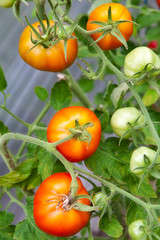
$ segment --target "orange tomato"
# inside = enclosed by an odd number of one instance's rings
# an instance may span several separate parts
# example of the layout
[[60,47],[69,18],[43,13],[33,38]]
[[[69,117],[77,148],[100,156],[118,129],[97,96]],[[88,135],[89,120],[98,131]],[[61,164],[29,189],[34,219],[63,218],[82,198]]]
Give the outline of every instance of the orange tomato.
[[66,137],[70,134],[69,129],[70,128],[74,128],[75,126],[75,120],[78,120],[80,125],[82,125],[88,122],[92,122],[94,126],[90,127],[87,128],[87,131],[91,134],[92,138],[90,143],[81,141],[75,138],[58,145],[57,148],[59,151],[68,161],[73,162],[78,162],[84,160],[92,155],[96,150],[99,144],[101,136],[101,125],[99,120],[95,114],[90,110],[84,107],[80,106],[72,106],[63,109],[59,111],[54,115],[49,124],[47,130],[47,137],[49,142],[55,142]]
[[[53,46],[48,48],[43,47],[42,45],[38,45],[32,49],[31,49],[34,45],[31,41],[31,34],[32,32],[32,37],[33,39],[37,39],[37,37],[30,27],[31,26],[27,26],[23,31],[20,38],[19,43],[19,52],[22,59],[31,66],[38,70],[55,72],[59,72],[64,70],[73,64],[77,56],[78,48],[77,40],[75,39],[69,39],[67,42],[67,56],[65,60],[64,47],[64,41],[62,40]],[[41,23],[37,22],[31,25],[39,32],[39,28],[38,27]],[[50,26],[54,25],[54,21],[50,21]],[[46,28],[47,24],[46,21],[43,21],[43,22]]]
[[[87,31],[98,29],[100,26],[97,24],[90,23],[93,21],[99,21],[107,23],[108,19],[108,11],[110,6],[111,8],[112,19],[113,21],[124,20],[128,20],[132,21],[132,18],[130,12],[123,5],[116,3],[106,3],[96,8],[90,13],[89,18],[87,24]],[[115,49],[121,46],[122,44],[118,39],[109,32],[100,40],[97,43],[102,50],[108,50]],[[127,41],[128,41],[133,31],[133,23],[129,22],[126,22],[118,24],[118,28],[125,39]],[[96,40],[103,34],[101,33],[93,33],[91,35],[94,40]]]
[[[69,194],[70,186],[72,179],[69,173],[60,172],[52,175],[43,181],[39,187],[35,195],[34,200],[34,206],[33,213],[36,224],[41,230],[51,235],[59,237],[64,237],[71,236],[75,234],[80,231],[84,227],[85,227],[88,222],[90,217],[90,213],[77,210],[71,207],[70,202],[67,201]],[[82,184],[81,180],[77,177],[79,187],[76,195],[88,195],[88,192]],[[86,198],[82,198],[76,201],[86,205],[90,205],[90,200]]]

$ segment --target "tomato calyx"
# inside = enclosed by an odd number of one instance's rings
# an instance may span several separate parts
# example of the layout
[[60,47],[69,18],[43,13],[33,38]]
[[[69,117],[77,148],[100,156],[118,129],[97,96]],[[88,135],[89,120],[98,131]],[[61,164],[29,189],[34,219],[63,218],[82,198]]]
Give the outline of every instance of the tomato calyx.
[[51,199],[47,201],[46,202],[46,203],[51,202],[57,202],[57,204],[56,209],[61,208],[65,211],[67,212],[71,210],[72,209],[76,209],[76,210],[89,212],[98,210],[98,207],[96,206],[90,206],[83,204],[79,202],[78,201],[78,200],[86,198],[92,201],[91,197],[88,195],[82,194],[84,195],[76,195],[74,199],[71,197],[71,193],[70,192],[67,194],[63,194],[57,195],[57,198]]
[[92,122],[88,122],[82,125],[80,125],[78,119],[76,119],[75,122],[75,128],[69,128],[70,133],[74,134],[73,135],[73,138],[75,138],[80,141],[84,142],[88,142],[90,144],[92,137],[92,136],[86,129],[94,126]]

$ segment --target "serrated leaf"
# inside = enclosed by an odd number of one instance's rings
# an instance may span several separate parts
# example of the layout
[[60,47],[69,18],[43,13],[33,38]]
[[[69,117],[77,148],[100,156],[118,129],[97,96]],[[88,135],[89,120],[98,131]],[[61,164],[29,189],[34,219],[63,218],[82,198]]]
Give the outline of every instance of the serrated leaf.
[[15,231],[14,238],[16,240],[32,240],[30,239],[39,240],[57,240],[57,238],[47,234],[39,229],[36,225],[34,220],[33,213],[33,201],[34,197],[32,196],[33,197],[28,197],[26,200],[27,204],[26,205],[26,209],[28,218],[17,224]]
[[7,86],[7,82],[3,71],[0,65],[0,92],[4,91],[5,90]]
[[[101,143],[95,153],[89,158],[85,160],[85,163],[87,167],[97,175],[106,178],[110,178],[111,176],[117,181],[120,183],[125,183],[126,181],[125,177],[127,174],[127,170],[128,168],[126,163],[124,160],[125,158],[130,159],[129,150],[128,152],[126,147],[125,149],[119,147],[118,143],[117,138],[113,138],[113,142],[111,137],[106,143]],[[110,141],[111,139],[112,143],[110,145]],[[114,146],[114,151],[113,149]]]
[[34,89],[37,96],[41,101],[46,101],[48,97],[48,91],[44,88],[40,86],[36,86],[38,87],[34,87],[36,88]]
[[126,217],[126,221],[128,225],[132,223],[134,221],[138,219],[147,219],[147,213],[145,209],[141,206],[133,202],[132,201],[129,205],[128,209],[127,210]]
[[127,184],[126,182],[128,188],[131,193],[137,196],[142,197],[156,198],[157,196],[156,197],[156,192],[154,190],[152,186],[147,179],[144,179],[142,183],[141,183],[139,187],[139,181],[140,181],[138,177],[128,176]]
[[116,238],[120,237],[121,236],[123,232],[123,228],[121,224],[118,221],[115,216],[111,216],[111,218],[110,220],[107,214],[104,214],[102,218],[100,219],[99,226],[101,230],[111,237]]
[[40,174],[42,178],[42,180],[44,180],[51,175],[54,167],[54,164],[57,159],[54,155],[41,148],[38,148],[38,149],[35,155],[36,159],[40,160],[39,161],[38,170],[38,174]]
[[51,105],[54,109],[58,111],[64,108],[69,106],[71,104],[72,98],[72,93],[70,88],[68,84],[65,80],[61,80],[60,82],[55,83],[55,84],[52,89],[51,94],[51,99],[50,97]]
[[27,219],[25,219],[25,220],[17,224],[15,231],[14,238],[16,240],[25,240],[23,239],[28,240],[34,239],[41,240],[47,240],[51,239],[56,240],[57,238],[50,236],[40,230],[35,224],[35,223],[32,222]]
[[107,110],[106,111],[102,113],[99,117],[99,118],[101,125],[102,131],[105,129],[109,120],[109,114]]
[[5,211],[0,211],[0,229],[4,229],[8,227],[12,222],[13,221],[15,216],[13,215],[15,214]]
[[4,186],[9,188],[15,186],[13,185],[22,182],[29,177],[32,171],[32,170],[35,166],[37,164],[34,159],[28,159],[23,162],[21,162],[17,168],[13,171],[3,176],[0,176],[0,186]]
[[11,225],[6,228],[1,230],[0,231],[0,239],[3,240],[13,240],[13,236],[15,231],[15,225]]

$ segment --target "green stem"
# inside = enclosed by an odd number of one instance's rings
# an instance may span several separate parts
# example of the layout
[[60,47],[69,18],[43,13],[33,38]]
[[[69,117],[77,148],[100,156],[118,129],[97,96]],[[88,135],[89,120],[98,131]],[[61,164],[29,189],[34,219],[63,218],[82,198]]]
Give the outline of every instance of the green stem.
[[160,205],[152,204],[154,205],[145,202],[138,198],[126,191],[120,188],[104,179],[92,173],[78,167],[74,165],[73,168],[79,172],[88,176],[100,182],[109,188],[114,192],[117,192],[130,199],[136,203],[140,205],[144,208],[148,210],[149,209],[159,209],[160,207]]
[[5,162],[9,170],[12,171],[16,168],[16,165],[15,160],[8,148],[5,141],[0,145],[0,154]]
[[11,202],[13,202],[20,206],[24,211],[27,216],[27,212],[24,204],[17,199],[8,191],[7,190],[5,187],[5,192],[10,198]]
[[37,12],[39,16],[41,19],[41,20],[45,19],[45,10],[44,5],[45,7],[46,0],[33,0],[36,8],[37,10]]
[[[28,136],[32,136],[31,135],[35,129],[35,125],[36,127],[37,125],[41,120],[47,112],[48,111],[50,107],[50,103],[47,103],[40,113],[37,117],[35,121],[34,121],[32,125],[31,124],[27,134]],[[20,156],[23,152],[25,148],[26,144],[27,143],[23,142],[17,154],[17,156],[18,160]]]
[[9,109],[4,106],[0,105],[0,109],[1,108],[11,115],[13,117],[18,121],[24,125],[24,126],[29,127],[30,127],[30,124],[25,122],[21,119],[12,113]]
[[81,102],[84,106],[88,108],[92,108],[92,104],[91,103],[87,97],[77,83],[70,73],[69,70],[66,70],[64,71],[67,77],[67,80],[70,85],[71,88],[73,92],[76,96]]
[[77,181],[76,176],[73,169],[73,165],[68,161],[66,159],[59,151],[54,149],[55,150],[49,151],[52,153],[60,160],[70,174],[72,178],[72,180],[70,188],[71,194],[70,193],[71,199],[72,200],[74,200],[76,194],[79,186]]

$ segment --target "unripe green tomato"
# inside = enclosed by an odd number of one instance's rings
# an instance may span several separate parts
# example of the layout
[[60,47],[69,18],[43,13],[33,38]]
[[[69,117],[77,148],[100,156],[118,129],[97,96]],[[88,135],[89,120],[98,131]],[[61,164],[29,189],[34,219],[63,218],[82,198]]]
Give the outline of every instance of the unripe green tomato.
[[98,206],[99,210],[102,211],[104,207],[105,207],[107,203],[106,198],[107,198],[106,194],[102,192],[99,192],[95,194],[92,199],[95,206]]
[[13,7],[12,6],[15,1],[16,0],[0,0],[0,7],[7,8]]
[[[140,219],[138,220],[136,220],[130,224],[128,230],[129,234],[132,239],[133,240],[139,240],[143,237],[145,233],[144,229],[145,225],[145,221]],[[146,238],[143,238],[143,240],[146,240],[147,236]]]
[[[129,123],[134,124],[136,120],[136,126],[138,126],[144,122],[144,117],[142,113],[140,111],[133,107],[124,107],[126,108],[121,108],[115,111],[112,116],[111,119],[111,126],[114,132],[115,133],[120,137],[122,137],[126,131],[130,128],[128,124]],[[129,138],[130,136],[130,132],[129,132],[123,137],[125,138]]]
[[[160,59],[158,55],[153,52],[150,48],[143,46],[142,46],[134,49],[126,55],[124,65],[124,71],[125,75],[129,77],[133,77],[133,75],[144,70],[145,67],[148,63],[147,69],[149,70],[149,69],[153,68],[153,64],[156,68],[160,68]],[[150,62],[152,64],[149,64]]]
[[149,107],[150,106],[156,102],[159,98],[159,94],[157,93],[155,89],[148,89],[145,93],[142,98],[142,100],[145,106]]
[[[138,176],[141,177],[144,172],[144,169],[135,169],[139,167],[144,167],[145,165],[144,159],[144,155],[146,155],[149,159],[151,163],[152,163],[155,158],[156,154],[157,153],[153,150],[147,147],[141,146],[143,147],[140,147],[133,151],[132,156],[131,154],[130,164],[130,168],[131,172],[132,172]],[[158,156],[157,160],[157,164],[158,163],[160,162],[160,156]],[[160,167],[158,164],[157,166],[156,168],[159,169]]]

